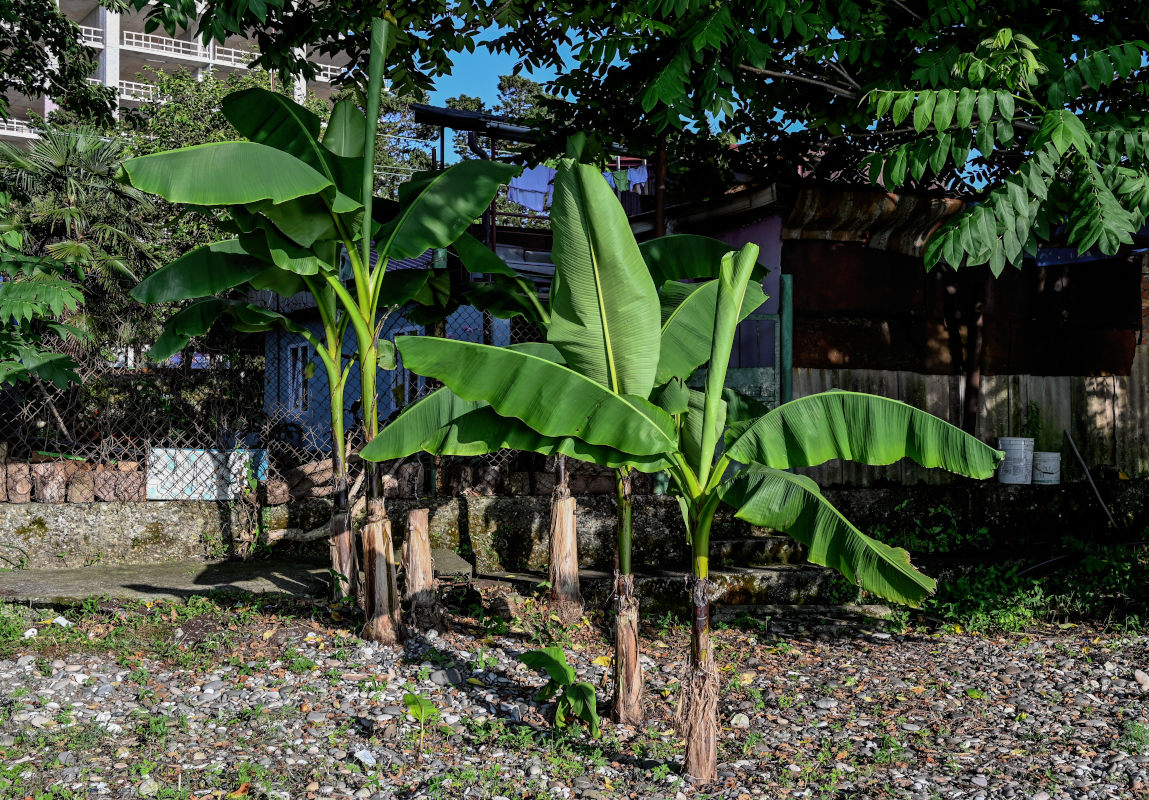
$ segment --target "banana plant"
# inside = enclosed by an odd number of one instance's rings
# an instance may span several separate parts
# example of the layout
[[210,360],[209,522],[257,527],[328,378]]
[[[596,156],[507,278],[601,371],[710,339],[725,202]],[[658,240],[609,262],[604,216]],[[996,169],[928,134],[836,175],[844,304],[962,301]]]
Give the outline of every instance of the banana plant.
[[[466,161],[441,171],[419,173],[400,188],[397,203],[373,198],[375,145],[384,62],[395,38],[391,22],[377,18],[373,23],[365,111],[352,98],[336,103],[325,130],[318,117],[286,97],[263,89],[247,89],[225,97],[222,112],[245,141],[207,144],[131,159],[123,165],[123,180],[172,202],[227,210],[232,237],[197,250],[157,271],[136,289],[138,298],[195,299],[247,285],[279,291],[305,290],[315,295],[326,335],[318,352],[335,353],[334,342],[349,328],[357,343],[363,435],[368,442],[379,432],[378,370],[395,368],[393,344],[379,337],[385,316],[424,291],[431,272],[385,273],[390,259],[407,258],[450,245],[488,207],[500,185],[519,173],[520,167],[488,161]],[[398,613],[394,551],[376,470],[372,467],[368,482],[368,525],[379,534],[366,537],[368,638],[391,643],[403,636]],[[344,365],[326,367],[335,387],[346,385]],[[354,547],[345,563],[354,572]],[[342,259],[348,262],[350,277],[343,275]],[[349,587],[357,585],[356,575],[350,574]],[[249,305],[241,313],[256,314]]]
[[[952,425],[901,402],[871,395],[835,391],[798,399],[767,412],[724,387],[737,323],[766,299],[750,279],[756,272],[757,246],[749,245],[721,257],[716,279],[663,287],[664,308],[619,204],[595,169],[565,159],[556,178],[555,269],[547,343],[503,348],[424,337],[399,337],[395,343],[409,369],[442,382],[445,387],[412,406],[362,452],[363,458],[379,460],[417,451],[470,456],[505,448],[566,455],[609,467],[668,473],[682,510],[690,552],[691,647],[678,716],[680,731],[687,742],[686,769],[697,781],[716,777],[717,671],[710,639],[709,536],[719,504],[732,506],[738,519],[787,532],[807,547],[811,562],[834,568],[867,591],[891,601],[917,605],[934,590],[935,582],[912,567],[908,554],[865,535],[832,507],[812,480],[789,470],[837,459],[887,465],[903,458],[976,478],[991,477],[1002,454]],[[703,365],[707,367],[704,390],[689,389],[684,382]]]

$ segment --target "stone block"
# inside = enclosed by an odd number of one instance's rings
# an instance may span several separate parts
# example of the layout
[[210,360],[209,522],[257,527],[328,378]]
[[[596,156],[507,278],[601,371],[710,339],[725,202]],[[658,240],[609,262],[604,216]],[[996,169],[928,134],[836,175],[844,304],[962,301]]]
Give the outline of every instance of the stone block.
[[530,494],[530,474],[527,472],[512,472],[508,477],[505,486],[507,494],[513,496],[522,496]]
[[100,464],[93,473],[95,500],[106,502],[116,501],[116,486],[118,473],[108,465]]
[[264,486],[265,492],[265,504],[274,506],[286,504],[291,498],[289,486],[286,481],[278,479],[273,479],[265,482]]
[[555,484],[555,479],[553,473],[545,472],[535,473],[534,488],[533,494],[541,496],[549,496],[554,492]]
[[291,498],[299,498],[327,496],[331,494],[333,479],[333,468],[331,459],[324,459],[296,467],[288,471],[286,477]]
[[409,498],[419,497],[423,495],[424,477],[423,464],[416,462],[410,462],[400,466],[396,474],[396,478],[398,482],[398,496]]
[[138,470],[134,472],[120,472],[116,479],[115,496],[117,501],[124,502],[144,502],[146,498],[146,476],[144,472]]
[[31,464],[32,479],[34,490],[34,495],[37,501],[43,503],[65,503],[68,471],[68,463],[60,461],[48,461]]
[[95,501],[95,479],[96,473],[88,469],[80,469],[75,472],[67,483],[67,502],[72,503],[86,503]]
[[31,469],[29,464],[24,462],[12,462],[5,465],[8,502],[13,503],[27,503],[31,501],[33,485],[31,475]]

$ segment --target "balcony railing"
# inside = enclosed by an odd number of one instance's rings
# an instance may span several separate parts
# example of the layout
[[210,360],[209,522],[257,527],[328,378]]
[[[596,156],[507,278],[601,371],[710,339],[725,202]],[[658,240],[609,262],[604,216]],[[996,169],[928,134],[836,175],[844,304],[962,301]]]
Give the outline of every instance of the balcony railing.
[[87,44],[94,45],[102,47],[104,43],[104,30],[98,27],[83,25],[79,26],[81,32],[82,40]]
[[36,138],[36,134],[32,128],[27,124],[18,120],[6,120],[0,119],[0,134],[6,134],[19,136],[29,138]]
[[153,85],[146,83],[120,80],[119,83],[119,94],[122,99],[135,100],[149,100],[154,98],[157,93],[157,88]]
[[212,54],[212,60],[226,65],[246,68],[259,54],[257,51],[240,49],[220,46],[216,45],[213,49]]
[[333,82],[340,76],[344,68],[335,65],[327,64],[318,64],[318,71],[315,79],[318,81]]
[[124,31],[122,35],[122,45],[150,52],[201,60],[208,60],[208,51],[197,42],[192,42],[161,36],[130,31]]

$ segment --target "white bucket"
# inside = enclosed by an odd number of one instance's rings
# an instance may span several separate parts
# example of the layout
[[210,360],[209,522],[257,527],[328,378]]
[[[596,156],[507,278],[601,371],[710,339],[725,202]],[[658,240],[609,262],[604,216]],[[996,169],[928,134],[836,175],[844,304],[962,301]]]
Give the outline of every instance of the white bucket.
[[1005,458],[999,469],[999,482],[1005,484],[1030,484],[1032,480],[1032,473],[1034,449],[1034,439],[1026,437],[1000,437],[999,442],[999,448],[1005,452]]
[[1055,485],[1060,483],[1061,452],[1033,452],[1032,469],[1032,484]]

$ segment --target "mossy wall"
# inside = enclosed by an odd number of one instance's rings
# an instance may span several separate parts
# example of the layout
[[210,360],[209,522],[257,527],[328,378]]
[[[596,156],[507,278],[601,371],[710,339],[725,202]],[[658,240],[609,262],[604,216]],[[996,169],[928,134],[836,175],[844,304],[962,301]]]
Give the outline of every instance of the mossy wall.
[[[992,482],[825,490],[826,497],[864,531],[876,533],[896,544],[917,540],[913,555],[986,551],[1025,557],[1056,546],[1064,536],[1097,540],[1126,535],[1140,536],[1149,524],[1149,481],[1113,480],[1100,481],[1099,488],[1123,530],[1114,532],[1090,487],[1082,483],[1053,486],[1007,486]],[[139,564],[230,556],[244,516],[226,502],[144,502],[140,503],[0,504],[0,566],[53,568],[105,564]],[[387,506],[398,542],[406,536],[406,512],[417,507],[429,507],[432,545],[456,550],[482,573],[544,570],[546,566],[550,500],[545,496],[391,499]],[[635,497],[635,563],[668,569],[684,564],[688,550],[678,502],[667,496]],[[586,568],[611,569],[615,534],[613,497],[600,495],[577,498],[580,562]],[[325,523],[331,507],[323,500],[308,500],[262,510],[261,529],[288,528],[311,530]],[[728,511],[719,514],[711,535],[716,549],[728,543],[731,553],[739,553],[738,541],[766,533],[735,520]],[[321,540],[302,547],[285,543],[262,549],[257,539],[252,553],[278,552],[326,558],[326,544]]]

